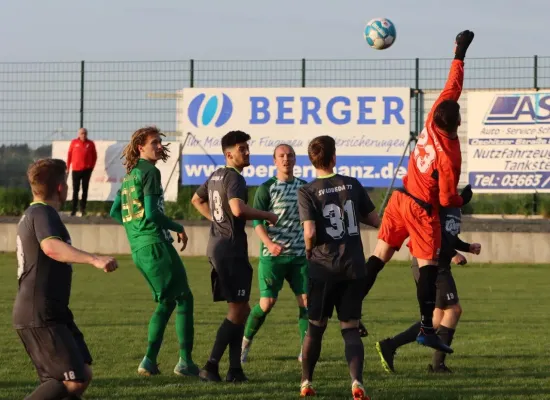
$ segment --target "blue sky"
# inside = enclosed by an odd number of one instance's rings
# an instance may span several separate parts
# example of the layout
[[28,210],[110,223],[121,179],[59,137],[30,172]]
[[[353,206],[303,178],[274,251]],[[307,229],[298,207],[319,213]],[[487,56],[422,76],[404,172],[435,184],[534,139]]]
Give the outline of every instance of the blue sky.
[[[284,0],[270,1],[248,0],[46,0],[3,0],[0,16],[0,34],[3,40],[0,62],[25,61],[71,61],[84,59],[89,61],[211,59],[230,59],[363,58],[435,58],[451,56],[455,34],[464,29],[472,29],[477,35],[468,55],[475,57],[529,56],[550,54],[543,45],[546,36],[550,3],[540,0],[501,0],[494,2],[479,0],[465,0],[454,2],[439,0],[386,0],[382,1],[334,0]],[[365,21],[380,16],[390,18],[396,25],[398,39],[391,49],[380,51],[370,50],[363,40],[362,33]]]

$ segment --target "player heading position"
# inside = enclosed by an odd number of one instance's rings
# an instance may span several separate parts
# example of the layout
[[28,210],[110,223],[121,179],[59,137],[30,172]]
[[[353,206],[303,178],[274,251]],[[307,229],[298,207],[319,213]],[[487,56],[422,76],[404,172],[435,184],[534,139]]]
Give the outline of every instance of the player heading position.
[[92,378],[91,364],[92,358],[83,336],[74,321],[73,315],[69,307],[72,278],[72,263],[89,264],[106,272],[114,271],[117,267],[116,261],[111,257],[94,255],[72,247],[70,236],[58,213],[67,197],[66,166],[64,161],[56,159],[40,159],[29,166],[27,175],[33,195],[33,202],[25,211],[19,222],[17,230],[18,289],[13,310],[13,324],[26,350],[38,373],[41,384],[35,391],[26,398],[31,400],[79,398],[87,388]]
[[225,167],[216,170],[203,185],[198,188],[192,199],[192,204],[203,216],[212,222],[207,250],[207,254],[211,265],[211,276],[213,297],[213,301],[228,301],[228,313],[218,330],[210,357],[200,372],[200,379],[217,382],[222,381],[219,372],[219,362],[228,346],[229,348],[229,369],[225,379],[229,382],[243,382],[248,380],[241,367],[241,347],[246,321],[250,312],[249,301],[253,271],[248,258],[248,245],[245,225],[247,220],[266,220],[274,226],[278,217],[272,213],[255,209],[247,206],[248,192],[246,182],[241,173],[244,168],[250,165],[249,158],[250,154],[248,142],[251,136],[241,131],[231,131],[222,137],[221,144],[226,163]]
[[408,173],[403,179],[404,188],[393,193],[384,213],[376,247],[367,264],[367,280],[365,295],[369,292],[379,272],[392,257],[395,251],[399,250],[406,238],[411,237],[408,246],[413,257],[417,259],[420,270],[417,288],[417,296],[420,308],[421,326],[417,340],[420,344],[451,353],[452,349],[443,343],[436,334],[433,326],[432,317],[435,306],[438,257],[441,245],[441,231],[439,215],[440,205],[444,207],[460,207],[469,202],[473,194],[469,184],[459,196],[457,189],[461,168],[461,154],[457,131],[461,121],[458,100],[462,92],[464,73],[464,58],[467,50],[474,37],[474,33],[467,30],[458,34],[456,38],[455,55],[446,85],[442,92],[434,104],[409,162]]
[[169,149],[162,142],[163,134],[155,127],[146,127],[138,130],[133,134],[130,142],[123,151],[124,163],[127,173],[111,209],[111,216],[124,226],[131,248],[133,261],[149,285],[154,301],[158,304],[149,322],[148,335],[148,346],[145,355],[138,368],[138,374],[148,376],[160,374],[156,361],[163,339],[165,329],[174,310],[176,310],[176,331],[180,349],[179,360],[174,369],[174,374],[197,376],[199,371],[192,359],[192,353],[194,338],[194,302],[183,263],[173,244],[173,239],[169,231],[177,232],[177,240],[182,243],[181,252],[185,249],[188,239],[183,226],[173,221],[164,214],[164,200],[160,172],[155,165],[159,160],[167,161]]
[[260,302],[253,307],[246,324],[242,347],[241,361],[245,363],[254,337],[277,301],[278,295],[286,279],[296,297],[299,309],[298,322],[300,337],[300,344],[302,344],[308,325],[306,304],[307,282],[307,263],[303,238],[303,230],[299,220],[298,201],[298,189],[304,185],[306,181],[296,178],[293,171],[296,161],[296,155],[294,150],[290,145],[280,144],[275,149],[273,154],[274,162],[277,168],[277,174],[259,186],[255,194],[254,208],[274,213],[278,216],[277,226],[268,226],[263,220],[254,220],[255,231],[261,240],[258,274],[260,293]]
[[309,280],[308,303],[309,326],[303,346],[301,389],[301,397],[316,395],[312,385],[314,368],[320,356],[323,335],[334,308],[336,309],[345,345],[345,354],[351,375],[353,397],[357,399],[367,399],[363,385],[364,348],[358,327],[362,309],[363,292],[365,285],[365,260],[360,232],[360,222],[371,225],[378,217],[374,207],[365,190],[357,179],[333,173],[336,162],[335,140],[329,136],[319,136],[310,142],[308,148],[309,159],[316,170],[317,178],[299,189],[299,209],[300,219],[303,224],[306,253],[309,263]]
[[[462,311],[454,278],[451,272],[451,262],[461,266],[467,262],[466,258],[456,250],[480,255],[481,247],[479,243],[465,243],[458,237],[461,225],[461,210],[457,208],[440,208],[442,244],[438,267],[436,305],[433,317],[433,325],[444,344],[450,346]],[[422,323],[418,322],[403,332],[395,336],[376,343],[376,348],[381,358],[382,365],[387,372],[394,372],[394,356],[397,349],[406,344],[414,342]],[[441,351],[434,351],[432,362],[428,368],[429,372],[452,372],[445,364],[446,353]],[[417,284],[419,279],[418,259],[413,258],[412,267],[413,276]]]

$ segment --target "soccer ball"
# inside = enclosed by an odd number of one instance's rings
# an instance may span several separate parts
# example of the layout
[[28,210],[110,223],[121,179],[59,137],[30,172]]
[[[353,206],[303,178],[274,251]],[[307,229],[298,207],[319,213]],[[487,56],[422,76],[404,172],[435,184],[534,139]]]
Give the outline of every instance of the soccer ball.
[[396,36],[396,31],[395,26],[389,19],[383,18],[375,18],[368,22],[364,31],[364,36],[366,41],[370,47],[379,50],[387,49],[395,42]]

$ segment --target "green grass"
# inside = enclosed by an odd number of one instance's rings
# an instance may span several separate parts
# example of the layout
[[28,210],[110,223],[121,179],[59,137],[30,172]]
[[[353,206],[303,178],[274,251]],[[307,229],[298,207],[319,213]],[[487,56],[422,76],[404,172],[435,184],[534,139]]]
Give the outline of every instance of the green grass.
[[[453,268],[464,312],[453,345],[456,353],[447,359],[455,374],[451,376],[432,376],[425,372],[431,356],[430,350],[413,344],[401,349],[396,359],[397,375],[390,376],[383,371],[374,347],[374,342],[407,328],[418,316],[414,286],[408,265],[395,263],[384,270],[364,306],[364,317],[371,335],[364,340],[366,352],[365,383],[373,400],[432,399],[550,399],[548,336],[550,301],[550,266],[490,265],[475,265]],[[300,366],[296,359],[299,352],[299,340],[297,330],[297,309],[288,287],[283,290],[280,300],[257,337],[245,368],[251,382],[245,385],[207,384],[191,378],[179,378],[171,372],[177,360],[178,350],[173,320],[167,329],[159,360],[163,376],[151,378],[137,377],[136,370],[145,350],[148,320],[155,306],[144,282],[127,257],[122,257],[120,269],[112,274],[105,274],[88,266],[75,265],[71,306],[94,357],[94,380],[86,394],[86,399],[293,399],[298,397]],[[35,371],[11,325],[11,312],[16,289],[16,256],[3,254],[0,258],[0,280],[4,285],[0,295],[0,350],[0,399],[20,399],[33,390],[37,383]],[[188,258],[185,262],[195,298],[195,361],[202,366],[209,354],[217,328],[224,317],[227,306],[211,302],[209,268],[204,259]],[[315,382],[320,399],[348,399],[350,381],[343,353],[343,342],[336,322],[332,320],[326,333],[320,361],[316,369]],[[252,302],[257,301],[258,291],[255,279]],[[227,353],[222,362],[222,374],[227,368]]]

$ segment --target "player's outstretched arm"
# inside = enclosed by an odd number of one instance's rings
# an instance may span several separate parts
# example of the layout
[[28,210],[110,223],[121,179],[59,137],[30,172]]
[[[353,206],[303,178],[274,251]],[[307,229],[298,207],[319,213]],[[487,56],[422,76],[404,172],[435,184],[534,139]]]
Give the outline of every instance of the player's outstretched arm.
[[208,197],[204,198],[195,193],[192,198],[191,202],[192,204],[199,213],[204,217],[210,221],[212,221],[212,216],[209,208],[208,201]]
[[235,217],[240,218],[247,220],[263,220],[268,221],[271,225],[275,225],[278,218],[276,214],[270,212],[259,210],[249,206],[240,198],[233,198],[229,200],[230,209],[232,213]]
[[120,224],[123,224],[122,211],[122,204],[120,190],[119,190],[116,196],[110,211],[110,216],[114,219]]
[[464,77],[464,60],[466,52],[474,37],[474,33],[468,30],[465,30],[457,35],[455,42],[455,54],[454,59],[452,62],[448,77],[444,88],[432,107],[428,121],[429,121],[432,113],[440,103],[446,100],[451,100],[458,101],[462,93]]
[[463,241],[457,236],[456,238],[455,245],[455,250],[465,252],[470,252],[470,244]]
[[103,269],[106,272],[111,272],[118,268],[117,262],[114,258],[107,256],[94,255],[78,249],[68,244],[56,237],[51,237],[42,240],[40,244],[43,251],[47,256],[59,262],[70,263],[89,264],[99,269]]

